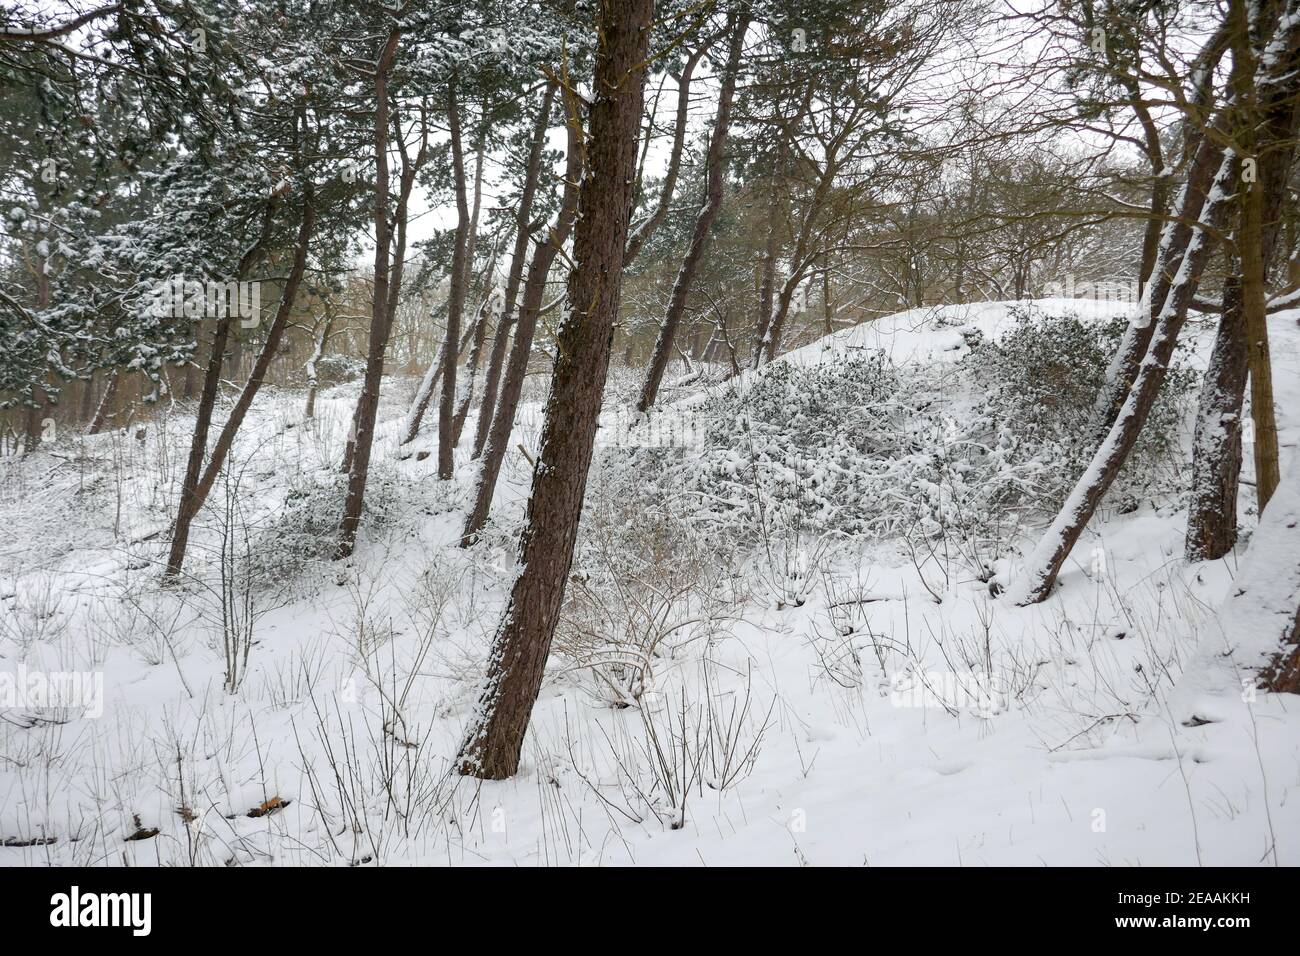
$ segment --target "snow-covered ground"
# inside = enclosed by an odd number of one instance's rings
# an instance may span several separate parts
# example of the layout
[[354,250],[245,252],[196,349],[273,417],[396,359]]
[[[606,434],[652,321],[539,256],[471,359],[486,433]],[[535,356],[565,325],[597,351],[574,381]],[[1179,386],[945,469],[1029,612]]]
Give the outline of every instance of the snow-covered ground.
[[[410,382],[387,382],[365,528],[355,559],[344,564],[300,556],[321,501],[329,506],[355,385],[327,391],[312,422],[302,421],[300,393],[262,395],[236,447],[232,478],[209,499],[183,586],[160,589],[157,568],[191,423],[180,412],[152,421],[142,441],[119,433],[57,442],[24,460],[1,461],[0,673],[102,675],[102,701],[57,712],[26,705],[0,709],[0,864],[604,864],[1085,865],[1300,864],[1300,709],[1296,700],[1182,676],[1236,572],[1236,558],[1191,568],[1182,559],[1183,512],[1147,508],[1095,524],[1063,571],[1060,592],[1039,607],[1013,608],[975,577],[919,568],[890,540],[815,555],[816,581],[797,602],[781,601],[758,579],[664,641],[653,685],[634,706],[613,707],[590,670],[557,653],[532,720],[520,775],[502,783],[462,779],[449,773],[513,569],[513,539],[530,479],[525,457],[511,449],[489,534],[470,552],[454,547],[475,467],[461,455],[455,482],[436,481],[436,457],[398,456],[395,446]],[[882,349],[897,363],[953,362],[970,352],[963,329],[996,338],[1011,321],[1006,303],[907,311],[791,352],[788,363],[822,363],[859,348]],[[1275,378],[1285,464],[1300,438],[1300,312],[1273,317]],[[235,692],[225,689],[226,639],[251,632],[246,671]],[[535,451],[536,409],[526,409],[516,440]],[[1213,330],[1194,323],[1188,333],[1202,362]],[[1095,304],[1070,300],[1039,305],[1089,311]],[[220,560],[223,533],[236,554]]]

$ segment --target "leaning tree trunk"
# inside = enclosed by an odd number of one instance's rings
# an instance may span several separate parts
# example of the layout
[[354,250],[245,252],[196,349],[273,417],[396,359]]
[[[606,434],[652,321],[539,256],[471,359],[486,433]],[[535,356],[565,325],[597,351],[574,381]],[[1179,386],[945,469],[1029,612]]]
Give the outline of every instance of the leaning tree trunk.
[[533,233],[531,216],[551,112],[557,85],[553,82],[547,85],[534,129],[515,224],[515,241],[499,318],[490,352],[472,450],[472,458],[479,458],[486,443],[494,412],[503,368],[530,239]]
[[525,529],[520,540],[520,572],[494,639],[476,715],[457,759],[460,773],[490,779],[503,779],[517,772],[524,737],[540,687],[570,570],[607,373],[612,335],[619,304],[649,37],[654,0],[603,0],[599,7],[587,167],[580,195],[573,258],[577,265],[570,275],[567,292],[569,312],[559,331],[556,358]]
[[376,164],[374,191],[375,256],[373,296],[367,354],[367,364],[352,426],[353,433],[343,514],[340,524],[340,541],[335,555],[338,560],[350,557],[354,550],[363,507],[379,399],[379,392],[389,331],[391,233],[388,216],[389,204],[389,115],[388,74],[394,60],[401,35],[400,29],[393,29],[390,33],[378,57],[374,82],[376,109],[374,124],[374,153]]
[[87,431],[87,435],[95,435],[103,431],[115,403],[120,381],[120,368],[114,368],[110,374],[109,378]]
[[[434,361],[428,366],[404,423],[400,445],[409,444],[418,436],[423,418],[434,395],[436,387],[440,381],[446,364],[444,360],[446,345],[445,341],[440,343]],[[463,334],[457,349],[456,362],[468,344],[472,333],[472,328]]]
[[1212,234],[1218,231],[1229,203],[1233,179],[1238,167],[1236,154],[1229,150],[1223,152],[1209,196],[1201,206],[1198,229],[1181,250],[1173,245],[1175,237],[1167,231],[1160,258],[1165,265],[1181,259],[1175,278],[1159,310],[1152,304],[1148,316],[1154,326],[1150,347],[1123,407],[1087,469],[1058,515],[1026,561],[1024,574],[1012,587],[1011,599],[1020,606],[1044,600],[1051,592],[1061,567],[1133,448],[1163,384],[1176,342],[1206,263],[1215,244]]
[[581,137],[575,105],[566,122],[568,137],[565,182],[556,223],[549,230],[548,241],[538,245],[529,266],[524,286],[515,335],[498,402],[480,460],[473,504],[467,517],[460,544],[463,548],[471,545],[487,521],[499,474],[507,452],[532,350],[532,344],[550,270],[572,227],[578,200],[578,179],[581,174]]
[[[1138,373],[1139,364],[1148,351],[1153,331],[1146,305],[1151,302],[1158,310],[1173,281],[1179,258],[1165,259],[1166,250],[1180,250],[1186,247],[1192,227],[1198,216],[1217,163],[1208,156],[1217,154],[1219,147],[1216,136],[1205,137],[1202,132],[1189,124],[1185,134],[1188,140],[1186,148],[1191,156],[1187,178],[1173,205],[1184,218],[1176,217],[1165,223],[1160,240],[1160,248],[1152,274],[1143,284],[1141,314],[1145,321],[1130,323],[1126,328],[1122,341],[1107,370],[1105,383],[1093,408],[1094,442],[1101,444],[1120,410]],[[1211,71],[1223,52],[1222,42],[1217,33],[1205,46],[1198,61]]]
[[[482,350],[484,344],[488,319],[495,301],[495,290],[490,289],[487,296],[480,306],[478,315],[470,331],[471,347],[465,366],[465,383],[461,397],[453,418],[452,437],[453,448],[458,447],[463,430],[473,399]],[[495,265],[495,261],[489,269],[489,276]]]
[[314,231],[316,214],[312,204],[311,192],[308,188],[294,251],[294,259],[283,289],[280,303],[249,377],[218,437],[196,492],[195,512],[201,508],[217,479],[245,417],[264,381],[271,364],[277,353],[305,270],[309,245]]
[[665,317],[661,326],[636,408],[643,414],[654,404],[661,381],[670,359],[674,341],[700,263],[707,248],[712,226],[723,201],[724,185],[724,157],[729,129],[731,108],[744,41],[749,21],[747,16],[736,17],[721,87],[715,119],[706,158],[707,182],[705,200],[698,214],[691,241],[674,284]]
[[[208,433],[220,386],[220,379],[232,318],[229,314],[217,317],[196,416],[196,421],[187,460],[186,472],[182,482],[176,520],[174,524],[165,574],[173,577],[178,574],[183,566],[191,523],[198,510],[197,491],[206,454]],[[268,242],[276,200],[267,203],[260,236],[245,253],[237,269],[236,280],[242,282]]]
[[[207,465],[195,487],[184,517],[178,515],[174,536],[187,539],[192,521],[204,504],[224,464],[245,416],[261,386],[281,341],[296,294],[305,270],[308,246],[314,230],[315,214],[309,193],[305,201],[294,253],[294,260],[283,290],[282,299],[250,376],[217,438]],[[174,564],[169,563],[169,573],[178,573],[184,563],[184,552],[176,556]]]

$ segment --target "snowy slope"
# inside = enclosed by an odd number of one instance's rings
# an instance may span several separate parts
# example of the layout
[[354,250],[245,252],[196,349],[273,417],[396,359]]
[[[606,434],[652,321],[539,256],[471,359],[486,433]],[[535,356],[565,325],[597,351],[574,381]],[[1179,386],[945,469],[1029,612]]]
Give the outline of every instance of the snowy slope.
[[[1146,512],[1096,525],[1062,575],[1062,593],[1037,608],[1011,608],[979,581],[923,573],[887,542],[825,557],[823,581],[801,606],[779,606],[760,586],[707,634],[685,630],[670,641],[641,707],[612,708],[587,669],[553,661],[515,780],[479,784],[448,773],[513,569],[513,536],[530,476],[522,455],[510,455],[498,497],[499,527],[472,553],[453,548],[473,468],[462,460],[455,483],[433,481],[434,460],[395,459],[399,383],[387,383],[378,465],[387,517],[369,523],[353,563],[310,562],[292,589],[267,566],[246,679],[235,694],[222,690],[224,661],[211,591],[215,564],[201,551],[186,589],[158,590],[154,568],[187,422],[180,415],[154,429],[144,449],[121,437],[55,447],[78,464],[43,453],[5,465],[4,519],[16,536],[0,559],[0,668],[102,672],[103,715],[0,709],[0,845],[0,863],[377,865],[402,863],[541,864],[1150,865],[1300,863],[1300,707],[1267,693],[1232,711],[1234,686],[1182,678],[1237,569],[1234,559],[1191,570],[1182,563],[1182,515]],[[268,557],[296,526],[304,489],[326,486],[346,430],[351,388],[330,393],[315,424],[300,421],[301,396],[287,392],[260,399],[235,454],[247,473],[239,499]],[[792,352],[785,362],[821,362],[854,348],[884,348],[897,362],[952,362],[965,352],[964,327],[995,337],[1011,320],[1007,303],[902,313]],[[1294,448],[1300,426],[1296,313],[1273,319],[1282,443]],[[714,740],[675,771],[653,755],[684,712],[690,740]],[[1214,722],[1189,726],[1183,712],[1215,693]],[[953,682],[973,660],[986,675],[980,689]],[[218,514],[206,514],[200,542],[219,533]],[[531,450],[536,442],[531,421],[515,437]],[[1105,546],[1106,568],[1090,565],[1090,548]],[[127,841],[139,827],[160,830],[153,838]],[[717,755],[732,752],[730,775]]]

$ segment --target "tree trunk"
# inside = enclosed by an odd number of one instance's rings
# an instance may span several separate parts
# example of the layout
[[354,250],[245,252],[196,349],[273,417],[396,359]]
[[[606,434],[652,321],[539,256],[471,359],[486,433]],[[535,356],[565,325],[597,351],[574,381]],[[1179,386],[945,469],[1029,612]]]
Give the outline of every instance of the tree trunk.
[[775,278],[778,253],[777,226],[780,202],[773,188],[767,218],[764,257],[762,261],[758,301],[758,323],[755,334],[755,344],[751,361],[752,368],[757,369],[761,363],[768,339],[768,334],[772,318],[775,293]]
[[826,164],[813,196],[802,218],[793,256],[791,273],[782,287],[763,343],[762,362],[770,363],[778,356],[785,323],[788,317],[793,297],[812,259],[809,250],[817,220],[829,197],[837,175],[835,155],[827,155]]
[[705,199],[697,217],[691,241],[675,281],[637,405],[638,412],[644,413],[653,405],[670,357],[676,332],[686,308],[687,300],[701,260],[707,248],[713,223],[723,201],[725,171],[723,162],[728,136],[731,108],[744,41],[749,21],[745,16],[737,18],[734,25],[714,123],[706,158],[707,181]]
[[689,54],[683,66],[678,83],[678,95],[675,118],[674,137],[664,178],[656,206],[650,216],[635,229],[629,239],[624,261],[625,268],[633,262],[664,220],[670,208],[679,176],[687,129],[692,79],[695,68],[717,39],[716,35],[705,38],[694,51]]
[[[224,463],[248,409],[260,388],[277,350],[305,269],[308,246],[314,228],[315,214],[308,195],[305,203],[294,253],[294,261],[284,287],[282,300],[267,334],[267,338],[245,385],[218,437],[207,465],[190,498],[190,506],[183,517],[178,515],[174,536],[187,539],[192,521],[204,504]],[[182,551],[168,566],[169,573],[178,573],[185,559]]]
[[43,422],[48,404],[44,391],[40,386],[33,386],[33,405],[28,407],[25,421],[23,455],[29,454],[38,448],[42,440]]
[[197,367],[196,363],[192,360],[185,362],[182,391],[182,400],[187,402],[193,400],[197,382],[197,377],[196,373]]
[[114,368],[111,373],[95,412],[94,416],[87,430],[87,435],[95,435],[103,431],[115,402],[120,380],[120,369]]
[[310,419],[314,417],[316,403],[319,387],[319,364],[323,357],[334,320],[333,315],[327,315],[322,321],[321,329],[316,338],[313,350],[305,366],[307,375],[307,395],[303,418]]
[[465,383],[453,417],[452,438],[453,449],[458,447],[473,399],[489,319],[497,299],[497,290],[492,280],[496,272],[499,248],[493,252],[483,275],[485,280],[479,285],[484,289],[484,297],[478,309],[476,318],[467,332],[471,348],[465,364]]
[[1293,459],[1287,474],[1265,510],[1243,556],[1230,594],[1216,613],[1223,635],[1215,634],[1207,647],[1208,664],[1229,660],[1232,671],[1224,676],[1235,684],[1240,670],[1257,675],[1257,686],[1277,692],[1300,693],[1300,460]]
[[517,326],[498,402],[484,447],[475,488],[474,503],[467,517],[460,544],[469,548],[486,523],[499,474],[506,454],[531,354],[533,339],[550,269],[572,228],[578,200],[578,180],[581,175],[582,136],[575,107],[570,99],[571,110],[566,125],[568,137],[565,180],[560,207],[555,224],[549,230],[548,241],[537,246],[530,264],[524,285]]
[[[387,278],[385,294],[388,300],[383,305],[383,326],[376,382],[382,377],[383,365],[399,299],[404,269],[408,222],[409,197],[413,188],[416,173],[427,153],[422,147],[418,161],[411,166],[403,150],[403,168],[399,178],[398,199],[395,218],[396,238],[390,274]],[[341,473],[349,474],[353,471],[355,451],[362,431],[362,418],[369,415],[371,419],[368,434],[373,437],[374,419],[378,406],[378,384],[374,393],[367,392],[363,378],[363,388],[355,407],[342,461],[339,469]],[[373,354],[368,352],[367,376],[371,373],[370,362]],[[370,345],[374,344],[373,320]],[[372,304],[372,313],[378,307]],[[400,123],[397,127],[400,136]]]
[[278,351],[305,269],[309,245],[314,231],[315,216],[310,189],[308,189],[294,251],[294,259],[283,289],[281,301],[250,375],[218,437],[196,492],[195,513],[201,508],[219,475],[247,412],[261,387],[272,362]]
[[1224,151],[1209,196],[1200,207],[1200,227],[1180,249],[1175,235],[1167,231],[1160,258],[1163,265],[1178,262],[1177,276],[1158,311],[1153,305],[1147,315],[1153,327],[1150,350],[1142,362],[1133,386],[1111,429],[1061,511],[1026,561],[1024,575],[1012,585],[1012,601],[1021,605],[1040,602],[1050,594],[1062,566],[1133,447],[1162,386],[1178,336],[1214,243],[1212,232],[1218,231],[1228,204],[1238,164],[1235,153]]
[[[185,475],[182,482],[176,520],[173,528],[165,574],[173,577],[180,573],[185,557],[191,523],[198,510],[197,491],[206,454],[208,433],[220,386],[220,380],[226,347],[233,316],[220,315],[215,322],[210,353],[196,415],[196,421],[188,455]],[[238,266],[236,280],[242,282],[264,249],[269,238],[276,201],[272,199],[267,202],[260,236],[245,253]]]
[[[24,455],[31,453],[37,448],[42,440],[45,414],[50,405],[45,389],[39,385],[33,385],[32,392],[33,405],[28,409],[25,426]],[[49,307],[51,298],[50,278],[46,272],[47,258],[38,255],[34,271],[37,290],[37,306],[39,311]]]
[[483,396],[475,432],[471,457],[478,459],[482,453],[492,421],[504,362],[529,243],[533,231],[531,224],[532,207],[537,186],[552,106],[557,86],[552,82],[547,85],[534,130],[515,225],[515,239],[500,317],[495,331],[484,384]]
[[[1152,307],[1158,310],[1164,301],[1180,259],[1164,259],[1165,250],[1185,249],[1192,226],[1200,212],[1210,180],[1215,171],[1216,162],[1206,158],[1212,153],[1217,155],[1218,145],[1190,124],[1186,129],[1187,149],[1191,156],[1187,178],[1174,203],[1175,208],[1186,212],[1187,220],[1181,221],[1176,217],[1164,224],[1161,234],[1160,249],[1152,275],[1143,285],[1140,313],[1144,321],[1130,323],[1108,369],[1105,384],[1094,407],[1095,441],[1101,444],[1120,410],[1138,373],[1138,367],[1151,342],[1154,325],[1148,320]],[[1222,52],[1221,42],[1216,35],[1203,48],[1200,58],[1212,70]]]
[[482,348],[485,338],[487,319],[491,311],[494,296],[491,291],[480,307],[479,313],[471,331],[471,350],[466,362],[465,384],[464,391],[453,418],[452,437],[453,448],[458,446],[472,401]]
[[1184,556],[1190,561],[1215,560],[1230,552],[1236,543],[1238,483],[1242,457],[1242,428],[1241,416],[1247,373],[1246,339],[1239,280],[1230,276],[1223,293],[1223,312],[1199,397],[1193,451],[1193,470]]
[[559,331],[556,360],[528,512],[528,523],[520,541],[520,572],[495,637],[476,717],[457,758],[461,774],[500,780],[517,772],[524,737],[541,683],[572,560],[601,406],[613,331],[619,303],[650,30],[654,0],[605,0],[599,8],[587,168],[580,196],[573,257],[577,265],[570,275],[567,293],[569,314]]
[[[1224,288],[1222,318],[1201,393],[1193,451],[1193,479],[1185,548],[1187,560],[1214,560],[1228,553],[1236,543],[1238,486],[1242,455],[1241,420],[1248,365],[1248,334],[1243,297],[1244,266],[1239,265],[1229,276]],[[1286,186],[1294,154],[1294,138],[1300,113],[1296,108],[1297,73],[1300,57],[1287,38],[1296,34],[1284,29],[1271,44],[1271,56],[1278,59],[1271,72],[1283,81],[1263,83],[1258,142],[1253,152],[1258,158],[1258,183],[1245,185],[1238,198],[1238,247],[1259,255],[1251,269],[1266,276],[1276,255]],[[1263,208],[1274,212],[1255,225],[1259,232],[1253,239],[1246,234],[1241,215],[1251,193],[1262,194]],[[1272,398],[1258,400],[1271,419]],[[1256,482],[1262,510],[1266,496],[1263,484]],[[1276,465],[1276,432],[1270,455]],[[1255,448],[1259,451],[1257,418]]]
[[448,110],[458,221],[451,270],[447,323],[443,353],[443,379],[439,409],[438,478],[449,481],[453,473],[453,423],[455,408],[457,354],[455,347],[460,335],[460,319],[464,307],[470,218],[465,186],[465,172],[459,109],[456,97],[455,76],[449,81]]
[[[416,397],[407,415],[400,444],[404,445],[410,443],[418,436],[423,418],[431,401],[444,370],[446,364],[444,359],[446,346],[445,342],[439,343],[438,350],[433,361],[428,367],[417,391]],[[463,334],[457,349],[456,362],[469,342],[472,329]]]
[[348,480],[336,559],[348,558],[353,552],[362,513],[389,328],[390,283],[389,268],[391,236],[388,218],[389,166],[388,157],[389,135],[388,73],[395,57],[402,30],[394,29],[390,33],[377,59],[374,86],[376,105],[374,128],[374,152],[376,163],[374,194],[375,251],[373,301],[367,353],[367,365],[353,423],[355,437],[348,472]]
[[[1234,25],[1232,42],[1233,56],[1232,84],[1239,106],[1238,140],[1241,152],[1256,165],[1256,175],[1243,181],[1240,199],[1240,229],[1236,245],[1241,269],[1241,291],[1250,375],[1251,411],[1255,428],[1253,448],[1258,506],[1261,514],[1280,479],[1277,427],[1274,406],[1266,311],[1266,288],[1268,261],[1265,246],[1265,193],[1269,186],[1262,167],[1271,160],[1265,153],[1285,150],[1288,170],[1294,126],[1289,121],[1294,108],[1290,103],[1272,103],[1274,115],[1266,116],[1260,102],[1254,49],[1251,39],[1251,19],[1247,0],[1232,0],[1230,11]],[[1261,135],[1261,122],[1268,121],[1286,143],[1271,142],[1267,131]],[[1271,93],[1282,92],[1282,84],[1272,84]]]
[[95,372],[93,368],[84,380],[80,380],[83,386],[80,393],[77,420],[81,422],[89,422],[93,415],[94,409],[95,379]]

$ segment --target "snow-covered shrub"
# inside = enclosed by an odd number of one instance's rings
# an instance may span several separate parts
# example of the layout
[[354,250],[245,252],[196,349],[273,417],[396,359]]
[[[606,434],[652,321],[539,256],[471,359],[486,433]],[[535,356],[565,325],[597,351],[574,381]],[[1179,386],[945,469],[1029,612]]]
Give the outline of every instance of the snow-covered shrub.
[[692,486],[705,509],[720,517],[730,512],[759,531],[776,523],[821,532],[863,533],[876,530],[879,512],[871,500],[879,477],[894,459],[908,451],[907,421],[902,408],[892,400],[900,388],[899,376],[880,352],[865,352],[838,363],[804,367],[777,362],[741,386],[710,397],[699,407],[705,439],[704,463]]
[[[690,410],[704,439],[702,449],[671,447],[606,449],[605,467],[623,467],[643,485],[654,485],[661,503],[722,543],[751,550],[794,535],[793,555],[824,538],[897,537],[909,544],[914,561],[946,568],[955,561],[984,575],[1013,537],[1055,514],[1092,455],[1095,431],[1093,412],[1109,360],[1123,335],[1123,318],[1092,325],[1072,314],[1050,315],[1026,310],[1000,342],[979,341],[963,362],[894,366],[882,352],[861,349],[837,360],[809,366],[779,361],[727,388],[713,390]],[[1194,384],[1190,373],[1175,367],[1112,500],[1127,508],[1138,499],[1162,500],[1180,490],[1179,428],[1185,398]]]
[[[329,559],[338,544],[339,525],[346,488],[346,475],[329,472],[317,477],[299,474],[286,493],[282,507],[254,530],[250,556],[255,565],[255,572],[266,579],[286,581],[299,577],[310,566]],[[368,485],[368,496],[374,489]]]
[[317,383],[321,389],[359,379],[365,372],[365,360],[357,356],[337,353],[322,356],[316,363]]
[[[996,433],[1007,463],[1016,468],[1032,467],[1040,511],[1047,517],[1056,511],[1090,462],[1095,448],[1095,407],[1111,358],[1120,348],[1127,320],[1123,314],[1103,323],[1085,323],[1076,314],[1046,315],[1017,309],[1016,327],[999,341],[976,349],[967,361],[972,381],[982,394],[973,411],[975,425],[987,434]],[[1190,370],[1176,365],[1171,368],[1158,399],[1110,496],[1129,509],[1140,499],[1158,499],[1181,492],[1179,427],[1196,378]]]
[[[281,506],[251,526],[248,557],[254,576],[280,587],[291,587],[306,580],[305,571],[331,561],[339,541],[339,528],[346,491],[347,476],[330,469],[314,473],[300,472],[293,475]],[[365,498],[363,523],[367,534],[378,533],[402,521],[414,521],[421,490],[413,487],[414,482],[403,477],[387,462],[376,460],[371,463]]]

